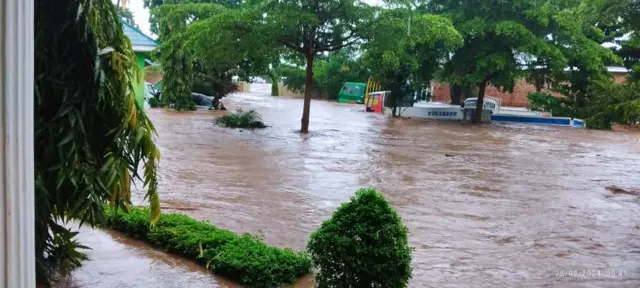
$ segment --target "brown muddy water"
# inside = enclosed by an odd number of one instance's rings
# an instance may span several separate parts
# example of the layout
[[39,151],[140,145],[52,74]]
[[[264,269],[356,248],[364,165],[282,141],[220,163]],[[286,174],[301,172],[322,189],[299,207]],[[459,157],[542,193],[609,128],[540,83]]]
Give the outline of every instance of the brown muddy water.
[[[213,119],[223,113],[203,110],[193,113],[178,113],[155,109],[147,111],[158,130],[162,159],[159,175],[163,211],[174,209],[239,233],[247,232],[260,235],[270,244],[304,250],[309,234],[359,187],[374,187],[383,193],[401,215],[410,232],[410,244],[414,247],[412,287],[640,287],[640,195],[611,192],[605,187],[614,186],[629,190],[640,189],[640,134],[606,132],[554,127],[513,124],[467,125],[457,123],[390,119],[361,111],[363,107],[318,101],[312,102],[310,135],[298,135],[302,100],[275,98],[259,93],[231,95],[223,101],[228,108],[253,108],[260,112],[269,128],[253,131],[216,127]],[[238,287],[211,275],[194,265],[114,234],[85,230],[80,239],[93,248],[84,267],[74,272],[68,285],[74,287]],[[295,287],[312,287],[312,282],[306,279]],[[138,191],[134,196],[139,204],[145,191]]]

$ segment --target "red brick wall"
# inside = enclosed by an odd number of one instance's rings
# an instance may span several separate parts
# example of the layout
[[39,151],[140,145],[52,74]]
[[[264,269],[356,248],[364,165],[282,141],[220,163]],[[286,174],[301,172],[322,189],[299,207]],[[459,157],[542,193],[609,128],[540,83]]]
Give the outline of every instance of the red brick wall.
[[[512,93],[499,91],[496,87],[489,85],[486,90],[485,95],[492,97],[497,98],[502,100],[501,106],[525,107],[529,106],[527,95],[528,93],[536,91],[535,87],[524,80],[519,80]],[[438,83],[434,85],[433,101],[449,103],[451,101],[450,96],[450,89],[448,84]]]
[[[534,86],[523,79],[518,81],[512,93],[502,92],[492,85],[488,86],[485,93],[486,96],[494,97],[502,100],[502,106],[525,107],[529,107],[528,99],[527,97],[530,92],[535,92],[536,90]],[[440,83],[436,83],[434,86],[433,101],[449,103],[451,101],[450,96],[450,89],[448,84]],[[625,81],[626,73],[614,73],[614,79],[616,83],[621,83]]]

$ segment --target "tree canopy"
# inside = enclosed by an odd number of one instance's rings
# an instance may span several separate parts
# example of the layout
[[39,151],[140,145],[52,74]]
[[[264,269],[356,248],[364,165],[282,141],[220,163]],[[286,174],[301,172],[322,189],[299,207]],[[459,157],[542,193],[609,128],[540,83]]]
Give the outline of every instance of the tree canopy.
[[489,84],[505,90],[512,90],[516,79],[525,68],[538,66],[542,60],[547,68],[556,70],[566,68],[567,60],[559,49],[547,41],[547,35],[552,32],[556,22],[552,9],[545,0],[527,0],[505,1],[496,0],[478,1],[432,0],[419,7],[430,12],[447,16],[452,20],[457,30],[463,37],[463,44],[443,66],[442,80],[455,85],[479,87],[475,122],[480,120],[485,90]]
[[[355,44],[362,40],[366,31],[370,28],[374,10],[365,3],[353,0],[337,1],[304,0],[290,1],[250,1],[241,5],[239,9],[231,9],[202,21],[194,22],[189,30],[191,45],[200,60],[212,64],[223,62],[230,65],[248,63],[250,71],[266,71],[269,64],[279,60],[283,54],[294,54],[305,58],[306,75],[305,87],[311,87],[313,82],[313,64],[316,57],[324,53],[336,51]],[[305,89],[305,98],[300,132],[308,132],[311,89]],[[216,43],[213,48],[211,43]]]
[[[360,58],[356,56],[353,50],[349,49],[344,49],[340,51],[331,53],[326,56],[322,55],[314,62],[313,73],[313,91],[322,93],[326,93],[329,99],[335,99],[340,90],[345,82],[366,82],[371,74]],[[301,68],[297,66],[287,65],[281,65],[278,70],[279,74],[286,79],[282,82],[290,89],[295,91],[304,92],[306,75],[304,67]]]
[[[195,81],[215,84],[216,96],[225,94],[231,76],[236,75],[246,79],[250,76],[266,75],[275,83],[283,75],[287,85],[306,92],[301,122],[301,132],[308,132],[310,108],[310,93],[312,89],[333,94],[342,83],[353,79],[374,77],[387,90],[391,90],[391,106],[410,104],[415,94],[425,90],[434,79],[450,84],[453,92],[452,101],[457,104],[462,91],[467,96],[477,91],[477,109],[480,113],[486,88],[490,85],[511,92],[517,80],[524,77],[541,91],[530,99],[535,109],[552,104],[551,110],[575,117],[588,118],[592,115],[595,93],[605,86],[614,84],[606,66],[623,64],[630,69],[640,72],[640,45],[638,41],[638,0],[518,0],[514,1],[486,0],[459,1],[455,0],[387,0],[385,7],[372,7],[358,0],[287,0],[283,1],[189,0],[145,0],[145,6],[152,8],[152,28],[159,32],[161,42],[161,60],[167,73],[166,93],[174,102],[179,98],[187,99]],[[351,60],[338,51],[350,47]],[[601,45],[608,42],[616,44],[617,49],[611,50]],[[356,74],[341,69],[345,67],[359,67]],[[482,114],[476,113],[476,122]]]
[[133,13],[130,9],[123,7],[118,7],[118,12],[121,20],[125,23],[134,27],[139,28],[139,27],[135,22]]
[[364,55],[362,60],[371,71],[373,76],[387,89],[391,91],[391,99],[384,100],[391,106],[408,105],[413,104],[413,94],[426,89],[434,77],[436,72],[446,59],[449,54],[462,44],[462,37],[455,29],[450,20],[442,16],[425,13],[417,10],[411,6],[402,6],[401,8],[384,10],[380,12],[379,20],[369,34],[367,43],[363,45]]

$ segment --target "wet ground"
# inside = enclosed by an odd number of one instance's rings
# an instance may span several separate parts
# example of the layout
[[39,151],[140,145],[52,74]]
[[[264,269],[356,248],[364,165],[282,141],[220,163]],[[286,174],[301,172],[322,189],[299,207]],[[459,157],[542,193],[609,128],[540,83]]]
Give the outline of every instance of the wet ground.
[[[162,160],[159,176],[162,204],[166,211],[174,209],[239,233],[246,232],[262,235],[269,244],[303,250],[310,233],[359,187],[375,187],[385,195],[401,215],[410,232],[410,244],[414,246],[412,287],[640,287],[640,195],[610,192],[609,186],[630,190],[640,189],[640,133],[620,133],[517,124],[494,124],[475,126],[456,123],[391,119],[362,111],[361,106],[316,101],[312,102],[310,135],[298,135],[302,100],[275,98],[259,93],[232,95],[222,100],[228,108],[253,108],[260,112],[269,128],[255,131],[227,129],[215,126],[214,118],[224,112],[199,111],[194,113],[178,113],[157,109],[147,111],[158,131]],[[95,249],[88,254],[94,259],[73,274],[70,286],[83,287],[227,287],[231,284],[210,275],[196,266],[113,234],[87,231],[80,235],[87,245]],[[308,279],[296,287],[312,287]],[[144,192],[139,190],[134,197],[140,201]]]

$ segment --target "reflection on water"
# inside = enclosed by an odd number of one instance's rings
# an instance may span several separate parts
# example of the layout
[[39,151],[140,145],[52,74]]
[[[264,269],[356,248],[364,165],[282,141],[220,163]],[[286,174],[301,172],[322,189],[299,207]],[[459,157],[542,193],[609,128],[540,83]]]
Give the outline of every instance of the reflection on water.
[[[200,111],[193,113],[177,113],[154,109],[148,112],[158,131],[162,160],[159,176],[162,204],[166,211],[174,209],[239,233],[246,232],[262,235],[267,243],[303,250],[310,233],[359,187],[377,187],[400,213],[410,232],[410,244],[414,246],[412,287],[519,287],[523,286],[594,287],[640,287],[640,196],[607,192],[608,185],[632,190],[640,188],[640,135],[541,126],[492,124],[477,126],[456,123],[391,119],[363,112],[361,106],[312,101],[310,135],[298,135],[302,102],[298,99],[281,99],[254,93],[234,95],[223,100],[228,108],[253,108],[263,115],[264,121],[270,128],[259,130],[226,129],[214,125],[214,118],[224,112]],[[203,287],[219,281],[202,273],[192,277],[188,285],[171,286],[190,266],[176,265],[161,273],[139,273],[140,269],[154,270],[140,258],[139,269],[121,269],[108,274],[90,275],[93,284],[114,283],[109,279],[122,277],[143,286],[152,281],[173,287]],[[555,271],[583,269],[626,271],[625,277],[556,277]],[[109,253],[109,246],[89,244],[97,254]],[[145,191],[138,191],[134,197],[139,203]],[[295,287],[312,287],[311,281],[307,281]]]

